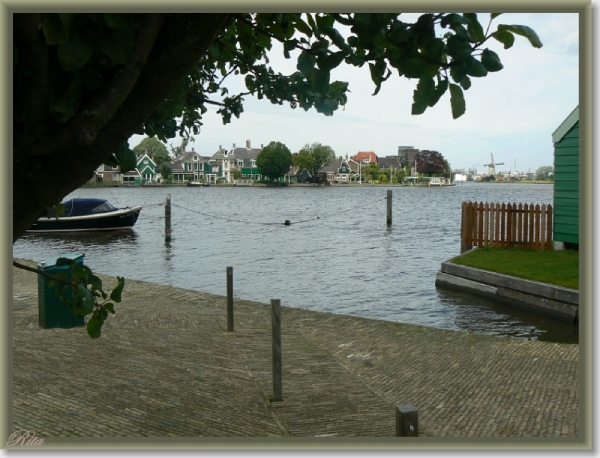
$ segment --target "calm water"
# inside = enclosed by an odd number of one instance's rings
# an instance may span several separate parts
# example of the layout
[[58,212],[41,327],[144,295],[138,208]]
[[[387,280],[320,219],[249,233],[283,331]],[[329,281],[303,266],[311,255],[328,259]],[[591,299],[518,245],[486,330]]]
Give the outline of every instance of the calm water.
[[[578,342],[577,327],[527,313],[474,296],[434,287],[435,278],[442,262],[460,254],[460,204],[466,200],[497,202],[552,203],[553,185],[467,183],[452,187],[300,187],[278,188],[251,187],[167,188],[87,188],[78,190],[72,196],[106,197],[116,206],[145,205],[132,232],[95,234],[26,235],[13,246],[14,256],[38,261],[76,251],[85,253],[85,263],[101,273],[159,283],[222,295],[226,295],[226,266],[233,266],[235,296],[265,303],[276,297],[286,306],[449,329],[498,335],[527,337],[532,333],[539,340]],[[172,203],[172,242],[167,246],[164,241],[164,202],[169,192]],[[393,189],[393,223],[391,229],[386,226],[386,189]]]

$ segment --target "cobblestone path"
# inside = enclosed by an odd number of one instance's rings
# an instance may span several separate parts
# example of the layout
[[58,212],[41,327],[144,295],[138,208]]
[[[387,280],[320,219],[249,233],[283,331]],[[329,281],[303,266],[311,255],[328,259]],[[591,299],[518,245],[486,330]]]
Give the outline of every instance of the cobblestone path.
[[[270,305],[235,300],[235,332],[226,333],[226,298],[182,289],[127,280],[122,303],[116,305],[117,313],[106,321],[101,338],[90,340],[84,328],[43,329],[38,326],[37,276],[13,267],[14,341],[13,429],[34,429],[39,437],[146,437],[395,436],[395,405],[409,403],[418,408],[420,436],[471,437],[575,436],[578,428],[578,346],[473,334],[282,307],[283,402],[269,402],[272,394]],[[116,284],[115,278],[102,277],[108,286]]]

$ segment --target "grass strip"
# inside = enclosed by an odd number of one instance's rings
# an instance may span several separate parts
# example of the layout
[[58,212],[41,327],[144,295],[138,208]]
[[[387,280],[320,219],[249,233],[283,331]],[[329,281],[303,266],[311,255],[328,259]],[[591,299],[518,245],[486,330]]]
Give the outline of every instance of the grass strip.
[[534,281],[552,284],[573,289],[579,289],[579,255],[577,251],[566,250],[554,251],[540,251],[486,247],[479,247],[451,260],[453,263]]

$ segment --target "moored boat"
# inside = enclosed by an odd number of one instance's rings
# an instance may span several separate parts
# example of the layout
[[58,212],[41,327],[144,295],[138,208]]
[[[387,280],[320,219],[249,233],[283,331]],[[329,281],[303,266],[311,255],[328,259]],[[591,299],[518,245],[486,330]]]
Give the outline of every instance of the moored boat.
[[188,181],[187,184],[188,187],[204,187],[209,186],[209,183],[205,183],[197,181]]
[[61,232],[84,231],[101,231],[131,229],[135,224],[139,216],[142,206],[119,208],[115,207],[105,199],[93,198],[73,198],[63,202],[64,211],[57,215],[41,216],[26,232]]

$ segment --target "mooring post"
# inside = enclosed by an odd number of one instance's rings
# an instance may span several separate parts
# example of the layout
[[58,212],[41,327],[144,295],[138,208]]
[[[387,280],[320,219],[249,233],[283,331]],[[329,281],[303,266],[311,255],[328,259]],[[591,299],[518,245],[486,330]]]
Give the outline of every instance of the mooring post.
[[233,267],[227,267],[227,332],[234,332],[233,306]]
[[411,404],[396,405],[396,437],[418,437],[418,409]]
[[282,362],[281,339],[281,324],[280,301],[279,299],[271,299],[272,313],[272,359],[273,381],[273,402],[282,401]]
[[387,190],[387,225],[388,227],[392,225],[392,190]]
[[170,194],[167,194],[165,209],[165,242],[168,243],[171,241],[171,198]]

